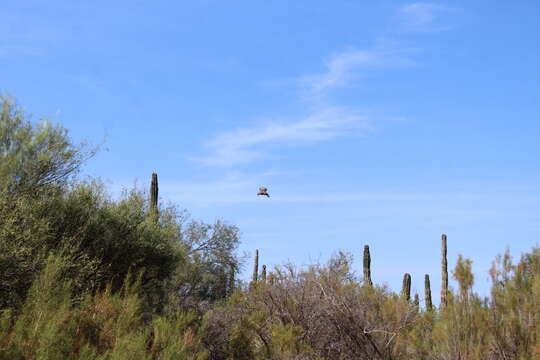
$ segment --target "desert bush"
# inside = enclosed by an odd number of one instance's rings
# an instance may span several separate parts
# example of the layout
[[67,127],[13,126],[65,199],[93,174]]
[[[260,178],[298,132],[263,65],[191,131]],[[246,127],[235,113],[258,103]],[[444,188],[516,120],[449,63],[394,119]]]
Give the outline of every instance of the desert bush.
[[202,347],[199,332],[200,317],[192,313],[178,313],[167,318],[156,316],[149,322],[144,322],[142,316],[143,312],[142,301],[139,296],[141,283],[141,277],[132,280],[128,277],[121,291],[113,294],[109,288],[94,295],[86,294],[83,300],[73,305],[72,296],[73,287],[71,283],[62,279],[65,262],[63,258],[50,256],[42,273],[34,282],[20,312],[16,314],[9,310],[3,310],[0,319],[0,359],[125,359],[127,355],[131,359],[174,359],[201,360],[206,358],[206,350]]
[[350,271],[350,259],[344,254],[340,254],[324,266],[315,265],[300,272],[290,265],[276,268],[271,274],[272,282],[264,283],[260,282],[234,295],[228,304],[214,310],[207,315],[205,341],[210,350],[210,359],[226,359],[232,357],[231,343],[241,340],[244,344],[245,355],[235,355],[239,358],[250,356],[255,359],[291,359],[295,358],[324,359],[386,359],[395,358],[405,351],[399,340],[402,335],[413,323],[417,312],[414,307],[383,287],[363,286],[358,282]]
[[519,263],[514,265],[508,252],[496,259],[491,270],[492,286],[490,298],[481,299],[473,290],[472,262],[459,256],[453,275],[458,285],[458,291],[449,290],[447,305],[435,312],[427,311],[421,314],[413,329],[409,332],[407,340],[410,352],[415,358],[430,359],[496,360],[509,359],[518,360],[539,358],[540,297],[538,292],[540,283],[540,250],[536,247],[529,253],[523,254]]
[[490,311],[488,319],[488,328],[491,335],[490,342],[493,359],[527,359],[540,358],[540,248],[536,247],[529,253],[523,254],[519,263],[514,265],[508,251],[496,259],[491,270],[492,286],[490,304]]

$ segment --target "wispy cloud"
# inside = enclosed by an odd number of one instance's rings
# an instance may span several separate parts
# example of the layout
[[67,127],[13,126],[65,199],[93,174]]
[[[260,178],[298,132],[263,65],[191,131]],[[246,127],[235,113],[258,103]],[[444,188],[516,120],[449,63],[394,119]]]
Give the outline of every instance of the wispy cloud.
[[[370,49],[359,49],[351,48],[332,55],[324,62],[324,70],[317,74],[304,75],[296,78],[295,83],[302,89],[298,96],[299,104],[306,106],[306,101],[311,110],[305,111],[306,115],[301,117],[282,116],[267,122],[254,122],[252,126],[228,130],[215,136],[205,143],[206,155],[191,158],[203,165],[215,167],[232,167],[250,163],[268,157],[271,150],[275,149],[275,145],[311,145],[339,137],[365,134],[371,127],[369,119],[356,109],[338,104],[329,100],[333,90],[350,85],[364,75],[371,73],[373,69],[415,64],[407,55],[407,51],[388,41]],[[440,5],[429,3],[414,3],[398,9],[399,23],[410,31],[426,31],[436,29],[438,16],[449,9]]]
[[332,56],[326,63],[326,71],[323,73],[304,77],[301,80],[310,92],[315,92],[319,93],[329,90],[333,88],[345,86],[356,77],[355,69],[361,66],[368,66],[376,64],[380,61],[378,54],[371,51],[355,50],[351,50]]
[[209,155],[194,159],[208,166],[229,167],[248,163],[263,158],[267,156],[262,147],[266,146],[266,148],[277,145],[288,145],[313,144],[340,136],[359,134],[363,133],[369,129],[369,123],[367,119],[345,107],[332,106],[322,108],[294,121],[270,121],[247,128],[239,128],[219,135],[205,144],[209,150]]
[[398,28],[403,31],[410,32],[436,32],[448,30],[450,29],[450,25],[442,17],[455,9],[435,3],[417,2],[405,6],[399,9],[398,14]]
[[351,49],[331,56],[326,62],[326,70],[322,73],[303,77],[300,80],[309,96],[314,96],[323,94],[335,88],[343,87],[348,85],[362,75],[363,71],[378,67],[382,67],[411,64],[413,62],[395,49],[385,48],[375,48],[377,49],[367,50]]
[[409,60],[397,52],[390,49],[362,50],[350,49],[331,56],[326,62],[324,72],[297,78],[296,81],[303,90],[304,100],[308,99],[311,107],[317,109],[306,112],[305,116],[298,118],[284,117],[262,123],[258,122],[250,127],[239,128],[217,135],[205,144],[208,151],[207,155],[192,158],[198,162],[207,166],[228,167],[250,163],[268,156],[268,151],[275,145],[310,145],[344,136],[356,136],[366,134],[372,127],[368,118],[355,109],[340,105],[335,105],[323,98],[336,88],[348,85],[369,68],[401,64],[410,64]]

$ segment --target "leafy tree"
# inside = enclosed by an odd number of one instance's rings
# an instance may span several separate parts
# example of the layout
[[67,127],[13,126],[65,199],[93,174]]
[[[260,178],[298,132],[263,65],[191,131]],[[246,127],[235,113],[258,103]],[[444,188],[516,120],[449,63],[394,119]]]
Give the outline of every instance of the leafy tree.
[[174,306],[187,307],[194,307],[202,311],[207,309],[208,305],[229,295],[231,286],[235,282],[234,276],[240,269],[242,261],[237,254],[237,250],[239,243],[239,230],[236,226],[227,224],[219,220],[210,225],[200,221],[189,220],[189,216],[185,216],[181,232],[181,242],[187,255],[187,261],[180,263],[171,282],[171,291],[174,295]]
[[84,146],[76,146],[72,144],[67,135],[67,130],[59,125],[54,125],[44,118],[39,124],[35,125],[30,122],[27,115],[23,111],[11,98],[0,96],[0,190],[4,196],[8,194],[18,194],[24,191],[28,191],[34,193],[43,186],[65,184],[69,178],[77,173],[84,161],[95,154],[97,148],[87,151]]
[[160,223],[152,222],[147,214],[148,200],[145,194],[135,189],[127,193],[118,201],[112,201],[99,181],[78,181],[75,176],[89,153],[71,143],[65,130],[46,121],[34,126],[22,111],[10,99],[2,98],[0,125],[0,202],[0,308],[8,307],[17,308],[22,305],[26,293],[35,277],[43,267],[46,259],[52,253],[60,255],[66,260],[65,276],[72,281],[76,293],[93,292],[110,284],[114,292],[118,290],[129,272],[136,273],[143,271],[143,288],[149,306],[158,311],[165,301],[164,286],[183,255],[179,242],[179,226],[171,216],[164,216]]
[[69,181],[79,170],[84,160],[92,156],[96,150],[85,151],[83,146],[76,146],[71,143],[64,128],[44,120],[38,125],[33,125],[19,106],[10,98],[0,96],[0,307],[21,305],[24,295],[46,258],[46,243],[52,238],[47,215],[55,199],[64,192]]

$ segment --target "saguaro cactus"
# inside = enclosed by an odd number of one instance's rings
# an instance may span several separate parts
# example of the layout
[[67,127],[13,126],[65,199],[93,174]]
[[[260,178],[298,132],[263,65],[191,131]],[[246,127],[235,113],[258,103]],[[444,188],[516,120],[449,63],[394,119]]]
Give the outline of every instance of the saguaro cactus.
[[425,276],[425,306],[427,311],[431,311],[433,307],[432,302],[431,294],[430,283],[429,275],[427,273]]
[[264,283],[266,283],[266,265],[263,264],[262,266],[261,277],[261,281]]
[[157,214],[158,210],[158,182],[157,175],[156,173],[152,173],[152,177],[150,191],[150,211],[155,214]]
[[441,297],[441,307],[447,306],[448,290],[448,274],[447,251],[447,236],[443,233],[441,237],[442,247],[442,274]]
[[402,292],[402,296],[405,300],[410,301],[410,297],[411,281],[411,275],[405,272],[403,280]]
[[418,293],[415,293],[414,299],[413,303],[417,310],[419,309],[419,302],[420,302]]
[[256,248],[254,262],[254,266],[252,280],[253,283],[256,283],[258,279],[258,266],[259,254],[259,250],[257,249]]
[[371,262],[370,254],[369,245],[365,245],[364,247],[363,262],[364,284],[367,285],[372,285],[371,274],[370,266]]

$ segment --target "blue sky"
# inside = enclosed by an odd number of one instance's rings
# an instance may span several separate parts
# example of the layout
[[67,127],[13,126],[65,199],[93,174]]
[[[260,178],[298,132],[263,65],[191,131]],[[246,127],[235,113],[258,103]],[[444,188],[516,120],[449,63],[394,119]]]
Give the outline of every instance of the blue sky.
[[[423,274],[430,273],[435,295],[440,289],[440,233],[449,234],[449,261],[452,267],[459,253],[473,260],[477,291],[487,294],[487,272],[494,257],[508,248],[515,257],[539,243],[540,227],[539,115],[540,5],[535,1],[506,2],[478,1],[425,2],[336,0],[332,1],[96,1],[88,2],[3,0],[0,17],[0,91],[13,95],[34,118],[48,117],[68,128],[73,139],[100,143],[105,137],[105,149],[87,164],[85,174],[102,178],[114,194],[137,179],[140,185],[147,186],[153,170],[159,174],[161,198],[187,208],[194,218],[212,221],[219,218],[239,226],[242,233],[242,252],[260,249],[262,262],[270,266],[290,260],[300,265],[324,260],[340,249],[356,255],[355,270],[360,273],[363,244],[371,245],[373,280],[399,290],[404,272],[412,273],[413,290],[423,291]],[[259,185],[267,185],[272,199],[255,197]]]

